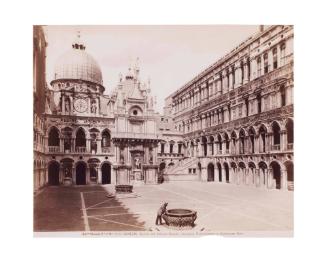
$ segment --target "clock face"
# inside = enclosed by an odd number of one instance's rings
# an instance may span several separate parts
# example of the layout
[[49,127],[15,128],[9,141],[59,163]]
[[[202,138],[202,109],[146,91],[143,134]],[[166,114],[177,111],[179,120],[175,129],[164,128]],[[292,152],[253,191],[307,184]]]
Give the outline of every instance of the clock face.
[[76,111],[82,113],[86,111],[87,109],[87,102],[83,99],[76,99],[74,103],[74,107]]

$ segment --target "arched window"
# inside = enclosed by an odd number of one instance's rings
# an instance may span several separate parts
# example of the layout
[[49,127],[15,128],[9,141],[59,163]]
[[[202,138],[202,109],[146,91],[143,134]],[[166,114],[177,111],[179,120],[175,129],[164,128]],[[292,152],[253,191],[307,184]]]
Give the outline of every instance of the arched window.
[[76,147],[86,147],[86,137],[84,132],[83,129],[80,128],[77,132],[76,135]]
[[229,152],[229,138],[227,133],[225,133],[224,137],[225,141],[226,151],[227,155]]
[[275,121],[272,126],[273,136],[273,150],[280,150],[280,128],[279,126]]
[[110,147],[110,134],[106,129],[102,134],[101,146],[104,147]]
[[60,145],[59,132],[57,128],[52,128],[49,133],[48,146],[58,146]]

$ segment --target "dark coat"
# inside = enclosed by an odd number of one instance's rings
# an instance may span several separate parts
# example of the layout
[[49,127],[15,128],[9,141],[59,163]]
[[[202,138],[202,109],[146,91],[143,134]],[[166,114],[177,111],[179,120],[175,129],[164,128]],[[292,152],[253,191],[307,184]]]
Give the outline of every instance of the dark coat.
[[168,204],[166,203],[164,203],[159,209],[157,214],[158,216],[162,216],[166,211],[166,208]]

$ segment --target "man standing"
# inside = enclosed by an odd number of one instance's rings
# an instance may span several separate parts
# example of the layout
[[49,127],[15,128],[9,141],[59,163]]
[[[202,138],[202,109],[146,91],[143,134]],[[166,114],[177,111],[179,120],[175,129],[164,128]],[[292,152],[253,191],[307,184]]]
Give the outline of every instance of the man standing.
[[166,208],[168,204],[169,203],[164,203],[159,209],[157,213],[156,224],[157,225],[158,225],[160,221],[160,225],[162,225],[162,215],[166,212]]

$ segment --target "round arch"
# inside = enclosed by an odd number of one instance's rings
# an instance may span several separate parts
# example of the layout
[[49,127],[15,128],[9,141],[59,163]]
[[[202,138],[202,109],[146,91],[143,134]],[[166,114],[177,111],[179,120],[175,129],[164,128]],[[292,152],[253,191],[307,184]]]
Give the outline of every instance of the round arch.
[[217,162],[218,176],[218,181],[221,182],[222,182],[222,167],[220,162]]
[[276,161],[272,161],[270,164],[270,166],[272,170],[273,187],[277,189],[281,189],[282,183],[281,171],[281,167],[280,163]]
[[108,161],[104,161],[106,162],[101,163],[101,180],[102,184],[111,184],[111,168],[112,166],[110,162]]
[[60,164],[56,161],[50,161],[48,165],[48,181],[49,185],[59,185],[59,176]]
[[87,164],[83,161],[79,161],[75,163],[76,177],[76,185],[86,185],[86,174]]
[[211,162],[210,162],[207,167],[207,181],[209,182],[213,182],[214,180],[214,164]]
[[225,173],[225,179],[226,183],[230,183],[229,169],[229,165],[228,162],[224,162],[223,165]]
[[54,146],[59,147],[60,145],[60,132],[58,128],[54,126],[53,126],[49,129],[48,136],[48,146]]
[[287,177],[287,186],[288,190],[293,191],[294,191],[294,166],[293,161],[289,160],[285,162],[284,161],[284,165],[286,169]]

